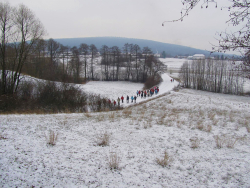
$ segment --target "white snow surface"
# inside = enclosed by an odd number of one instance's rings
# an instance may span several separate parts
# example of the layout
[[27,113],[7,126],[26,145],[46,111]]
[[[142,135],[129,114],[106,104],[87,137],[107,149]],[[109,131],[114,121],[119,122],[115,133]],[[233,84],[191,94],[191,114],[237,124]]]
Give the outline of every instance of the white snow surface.
[[[112,187],[116,188],[137,187],[155,188],[162,187],[212,187],[250,187],[250,101],[248,96],[236,96],[186,89],[182,89],[176,92],[170,90],[179,82],[171,82],[168,74],[162,74],[163,81],[159,86],[160,91],[157,96],[153,96],[154,100],[143,99],[139,97],[137,103],[144,102],[138,105],[124,103],[125,109],[117,111],[94,113],[20,115],[16,114],[6,115],[0,115],[0,187],[56,187],[60,188],[77,187]],[[85,91],[113,99],[116,99],[122,95],[135,95],[137,90],[142,89],[142,84],[127,82],[90,82],[82,87]],[[48,144],[49,131],[54,131],[58,136],[56,143],[53,147]],[[170,159],[165,167],[158,164],[156,159],[163,159],[164,152],[168,153]],[[118,169],[111,169],[109,161],[114,153],[118,158]],[[109,137],[109,144],[105,146],[97,146],[105,132]]]
[[[91,81],[86,84],[80,86],[85,92],[100,95],[100,96],[108,98],[112,100],[117,100],[118,96],[120,99],[123,95],[125,99],[128,94],[129,98],[129,103],[125,102],[120,104],[123,107],[129,106],[135,104],[135,102],[131,103],[131,96],[136,96],[137,89],[138,90],[143,90],[143,86],[145,86],[141,83],[135,83],[123,81],[108,81],[110,82],[104,81]],[[171,78],[167,73],[163,73],[161,76],[163,80],[159,85],[159,93],[150,97],[143,98],[139,97],[137,98],[136,103],[139,103],[166,93],[172,90],[173,87],[178,85],[179,83],[176,81],[171,82]]]

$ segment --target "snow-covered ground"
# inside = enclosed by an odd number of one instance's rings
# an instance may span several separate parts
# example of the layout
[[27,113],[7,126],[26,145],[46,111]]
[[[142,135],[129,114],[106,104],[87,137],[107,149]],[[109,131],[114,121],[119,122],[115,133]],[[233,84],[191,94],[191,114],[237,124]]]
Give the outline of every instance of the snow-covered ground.
[[[129,98],[131,98],[131,96],[135,96],[138,89],[139,90],[143,90],[143,86],[145,86],[141,83],[136,83],[121,81],[108,81],[110,82],[102,81],[91,81],[86,84],[80,86],[84,91],[88,93],[99,94],[103,97],[109,98],[109,99],[113,100],[117,100],[118,97],[124,96],[124,98],[126,98],[128,94]],[[172,77],[169,77],[167,73],[164,73],[160,76],[162,76],[163,81],[159,86],[159,94],[155,95],[151,97],[144,98],[138,97],[136,101],[138,103],[143,102],[146,100],[151,99],[158,96],[166,93],[172,90],[173,87],[178,85],[179,84],[177,81],[171,82]],[[129,100],[129,103],[125,102],[120,105],[124,107],[135,104],[136,103],[131,103],[131,100]]]
[[159,58],[160,61],[163,62],[164,65],[167,65],[168,69],[168,74],[176,78],[177,78],[179,73],[180,69],[184,62],[191,61],[186,59],[170,58]]
[[[183,89],[178,92],[171,91],[164,95],[163,90],[177,83],[171,83],[166,74],[166,85],[160,85],[160,91],[162,96],[142,104],[114,112],[78,114],[30,115],[0,115],[0,187],[115,187],[244,187],[250,187],[250,182],[249,174],[250,170],[250,102],[249,97],[235,96]],[[132,83],[115,86],[111,85],[107,86],[108,83],[96,82],[94,87],[105,95],[111,87],[115,90],[113,96],[129,92],[128,88],[139,89],[140,85]],[[47,144],[50,130],[59,135],[54,147]],[[157,158],[162,160],[166,151],[170,157],[169,164],[164,168],[157,163]],[[110,161],[112,156],[118,156],[118,170],[110,170]],[[97,146],[105,132],[109,139],[109,146]]]
[[[179,82],[171,82],[169,76],[165,72],[162,76],[163,82],[159,85],[160,91],[158,95],[144,99],[138,98],[137,103],[144,102],[138,105],[124,103],[125,109],[113,112],[40,115],[0,115],[0,187],[118,187],[199,187],[250,187],[250,102],[249,97],[241,96],[236,96],[184,89],[176,92],[170,90]],[[90,82],[82,87],[86,92],[93,93],[112,99],[116,99],[122,95],[135,95],[137,90],[142,89],[143,84],[127,82]],[[47,144],[50,130],[59,135],[54,146]],[[163,159],[165,151],[169,156],[168,164],[164,167],[156,162]],[[104,134],[109,139],[109,143],[106,147],[97,145],[103,140]],[[118,169],[110,169],[112,156],[118,158],[116,162]],[[172,67],[178,68],[172,60],[164,62],[169,65],[173,62]],[[148,100],[154,97],[154,100]]]

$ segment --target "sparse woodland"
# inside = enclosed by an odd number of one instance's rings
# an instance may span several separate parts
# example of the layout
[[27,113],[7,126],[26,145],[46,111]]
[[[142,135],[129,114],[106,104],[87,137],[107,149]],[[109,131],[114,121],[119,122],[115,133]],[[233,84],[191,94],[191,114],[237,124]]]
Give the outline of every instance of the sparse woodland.
[[182,81],[182,85],[187,88],[197,89],[198,90],[208,91],[220,93],[239,95],[243,94],[244,72],[237,66],[235,62],[228,63],[228,61],[218,60],[205,59],[203,60],[195,60],[191,62],[185,62],[182,66],[179,75]]

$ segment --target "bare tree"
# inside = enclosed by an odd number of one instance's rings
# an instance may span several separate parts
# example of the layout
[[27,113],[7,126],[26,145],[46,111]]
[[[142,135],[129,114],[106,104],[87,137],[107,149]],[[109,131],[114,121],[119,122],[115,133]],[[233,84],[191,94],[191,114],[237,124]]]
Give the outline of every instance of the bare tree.
[[[240,30],[233,33],[222,32],[217,34],[220,36],[220,37],[218,46],[213,47],[213,50],[217,51],[222,52],[233,50],[243,50],[243,54],[245,54],[250,48],[250,43],[249,30],[250,24],[249,20],[250,16],[250,4],[249,0],[229,0],[230,4],[230,6],[225,7],[221,7],[221,10],[226,9],[230,12],[229,17],[229,19],[225,22],[231,24],[234,26],[240,25],[242,26]],[[182,3],[184,8],[181,11],[181,15],[178,19],[167,21],[162,22],[163,27],[166,22],[170,22],[183,21],[183,20],[192,10],[193,9],[199,5],[203,8],[209,8],[211,4],[212,6],[213,4],[216,9],[218,7],[217,2],[216,0],[181,0],[181,4]]]
[[146,64],[148,59],[149,55],[153,53],[152,52],[150,48],[148,47],[144,47],[142,51],[144,58],[143,71],[142,75],[143,73],[143,76],[142,81],[145,82],[147,78]]
[[136,80],[138,83],[139,79],[139,69],[138,60],[138,56],[141,51],[140,47],[136,44],[134,46],[135,57],[135,61],[136,75]]
[[65,62],[67,54],[66,55],[67,51],[67,47],[61,44],[60,43],[60,47],[59,51],[61,55],[62,60],[63,62],[62,61],[63,67],[63,74],[62,72],[63,76],[62,80],[65,81],[65,74],[66,76],[65,71]]
[[80,74],[82,63],[80,59],[80,54],[79,49],[75,46],[71,48],[72,55],[71,58],[70,62],[71,66],[71,69],[73,73],[74,81],[74,82],[79,83],[80,83]]
[[[1,4],[1,29],[3,29],[1,35],[2,39],[1,44],[1,60],[2,58],[1,64],[3,68],[3,77],[5,77],[2,82],[2,93],[7,94],[13,94],[17,89],[19,85],[21,72],[24,65],[27,59],[35,50],[35,46],[39,39],[43,36],[45,32],[43,26],[39,20],[35,16],[31,10],[22,4],[16,8],[12,8],[7,4]],[[11,70],[8,75],[5,68],[7,64],[6,57],[7,51],[6,53],[7,45],[12,50],[11,57],[8,58],[9,69]],[[9,85],[8,91],[6,90]],[[7,80],[6,78],[10,78]]]
[[50,38],[47,42],[47,48],[50,59],[50,61],[51,65],[52,65],[56,66],[58,58],[59,58],[60,52],[60,43],[56,42],[54,39]]
[[123,49],[123,53],[125,54],[125,58],[128,63],[128,61],[129,47],[130,45],[127,43],[125,43]]
[[109,50],[108,46],[105,45],[104,44],[100,50],[102,57],[102,64],[104,64],[104,70],[105,80],[107,80],[108,82],[109,78],[109,63],[108,58]]
[[0,93],[5,94],[8,92],[7,76],[7,72],[6,68],[7,61],[6,52],[8,43],[11,42],[9,39],[11,36],[13,32],[11,30],[14,24],[12,15],[13,13],[13,9],[8,3],[4,3],[0,2],[0,23],[1,35],[0,54],[0,63],[2,72],[1,79],[1,84]]
[[98,51],[95,45],[93,44],[92,43],[89,47],[89,48],[91,55],[91,79],[94,80],[94,69],[93,62],[96,55]]
[[82,55],[83,53],[84,57],[84,65],[85,75],[84,73],[85,77],[85,81],[86,81],[87,75],[87,57],[89,50],[89,46],[87,44],[83,43],[81,45],[80,43],[80,48],[79,49]]
[[37,43],[36,44],[35,49],[36,47],[35,52],[35,61],[34,59],[35,67],[35,72],[36,76],[41,77],[43,73],[43,71],[42,67],[44,64],[45,63],[46,49],[47,44],[45,40],[43,39],[39,39]]
[[121,49],[120,51],[119,47],[115,46],[115,50],[116,56],[117,57],[115,61],[116,65],[116,79],[118,82],[119,78],[119,73],[120,63]]

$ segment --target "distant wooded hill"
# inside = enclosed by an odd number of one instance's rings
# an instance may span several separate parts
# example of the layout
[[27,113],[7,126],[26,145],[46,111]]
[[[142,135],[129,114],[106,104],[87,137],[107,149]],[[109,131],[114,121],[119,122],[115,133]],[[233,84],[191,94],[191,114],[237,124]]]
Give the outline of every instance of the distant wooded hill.
[[208,57],[217,55],[222,56],[220,55],[229,56],[233,56],[221,53],[214,53],[211,55],[209,51],[202,50],[184,46],[166,43],[159,42],[150,40],[138,39],[131,38],[113,37],[88,37],[86,38],[71,38],[53,39],[56,41],[66,46],[70,46],[71,47],[76,46],[78,47],[81,43],[85,43],[89,45],[94,44],[99,50],[102,46],[103,45],[107,45],[108,47],[117,46],[121,49],[122,49],[125,43],[133,44],[137,44],[138,45],[142,48],[148,46],[155,53],[162,53],[164,50],[168,56],[187,56],[197,54],[203,54]]

